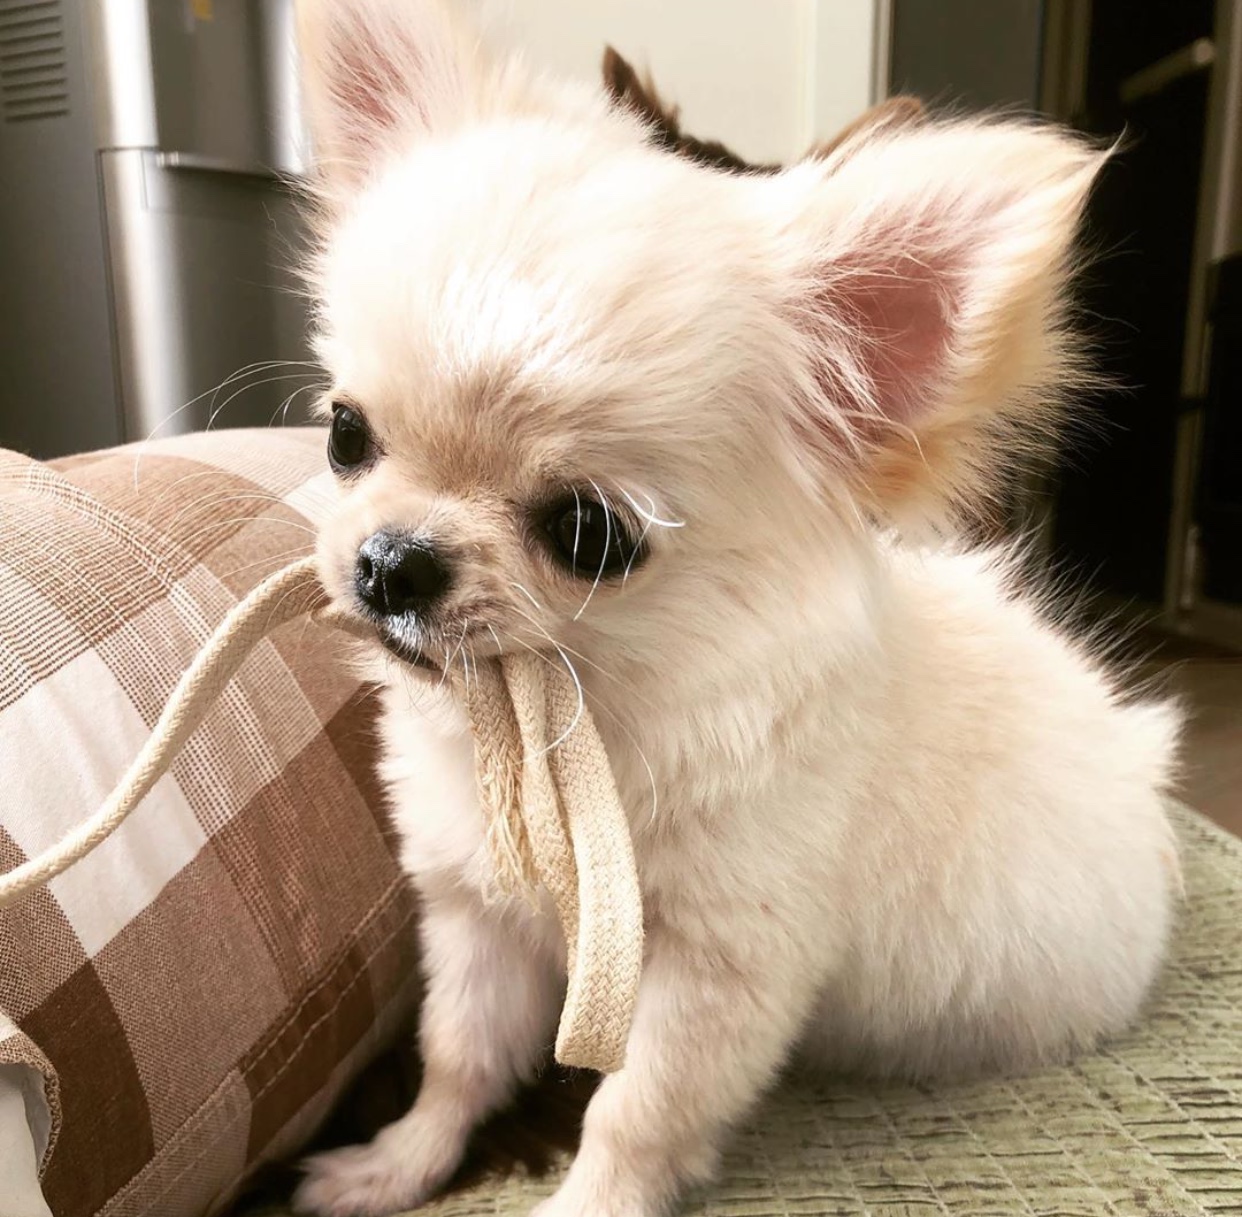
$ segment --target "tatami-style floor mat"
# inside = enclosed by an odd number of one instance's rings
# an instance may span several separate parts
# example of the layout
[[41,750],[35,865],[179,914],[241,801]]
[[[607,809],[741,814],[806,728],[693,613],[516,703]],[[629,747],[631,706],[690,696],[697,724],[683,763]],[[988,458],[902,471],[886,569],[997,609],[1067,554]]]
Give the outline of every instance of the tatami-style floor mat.
[[[1070,1066],[1025,1077],[935,1088],[791,1078],[770,1097],[734,1142],[719,1183],[688,1202],[683,1212],[704,1217],[929,1217],[935,1213],[966,1217],[1177,1217],[1242,1213],[1242,843],[1189,811],[1177,811],[1188,890],[1171,962],[1146,1017],[1134,1032]],[[555,1188],[556,1175],[493,1180],[418,1210],[429,1217],[519,1217]]]

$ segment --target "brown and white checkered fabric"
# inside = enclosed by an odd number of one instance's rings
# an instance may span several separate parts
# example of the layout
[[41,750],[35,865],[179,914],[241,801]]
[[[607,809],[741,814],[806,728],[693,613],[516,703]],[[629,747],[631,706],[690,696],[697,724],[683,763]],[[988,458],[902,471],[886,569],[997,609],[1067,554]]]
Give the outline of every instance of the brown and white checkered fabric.
[[[223,1205],[251,1167],[294,1146],[413,1004],[417,982],[413,901],[399,874],[372,771],[373,705],[343,657],[338,636],[298,621],[263,643],[165,777],[127,823],[85,861],[0,915],[0,1064],[18,1062],[38,1068],[53,1117],[42,1187],[56,1217],[200,1214]],[[182,670],[229,607],[260,579],[310,548],[315,511],[329,493],[320,430],[203,434],[43,464],[0,452],[0,865],[7,869],[48,846],[98,806],[136,753]]]

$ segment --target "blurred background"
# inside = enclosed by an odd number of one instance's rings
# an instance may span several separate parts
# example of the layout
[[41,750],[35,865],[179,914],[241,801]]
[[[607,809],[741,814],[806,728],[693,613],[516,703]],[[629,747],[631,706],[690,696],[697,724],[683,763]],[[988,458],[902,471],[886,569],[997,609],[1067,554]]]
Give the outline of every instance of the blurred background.
[[[1094,418],[1054,469],[1030,478],[1015,497],[1013,517],[1038,535],[1053,563],[1100,593],[1096,603],[1142,617],[1174,649],[1232,672],[1211,696],[1238,711],[1237,667],[1223,661],[1242,646],[1242,0],[479,0],[495,23],[543,66],[598,81],[603,46],[609,42],[681,106],[683,127],[754,160],[791,160],[890,93],[910,91],[939,106],[1036,111],[1124,144],[1092,205],[1091,241],[1099,256],[1081,290],[1104,368],[1120,388],[1089,403]],[[0,444],[46,458],[185,430],[300,422],[318,375],[305,345],[306,312],[294,271],[305,242],[295,198],[308,153],[299,115],[290,0],[0,0]],[[1242,788],[1242,711],[1232,721],[1230,790]]]

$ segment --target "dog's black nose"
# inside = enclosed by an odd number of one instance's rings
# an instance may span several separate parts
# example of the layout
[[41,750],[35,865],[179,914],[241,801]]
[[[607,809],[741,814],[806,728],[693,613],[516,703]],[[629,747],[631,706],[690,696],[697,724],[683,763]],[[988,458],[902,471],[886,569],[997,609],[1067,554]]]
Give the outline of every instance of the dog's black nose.
[[445,593],[451,580],[446,565],[427,542],[397,531],[381,530],[364,541],[359,550],[355,571],[355,586],[358,595],[365,605],[381,616],[389,617],[426,611]]

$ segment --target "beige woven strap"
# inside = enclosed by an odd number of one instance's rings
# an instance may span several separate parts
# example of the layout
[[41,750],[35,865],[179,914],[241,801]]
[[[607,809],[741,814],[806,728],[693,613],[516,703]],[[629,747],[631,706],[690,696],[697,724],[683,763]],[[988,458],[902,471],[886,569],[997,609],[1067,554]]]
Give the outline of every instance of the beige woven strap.
[[[643,959],[643,911],[631,836],[604,745],[584,704],[580,706],[576,687],[562,668],[545,668],[544,690],[547,698],[549,728],[561,742],[555,749],[540,748],[550,766],[568,831],[578,877],[577,952],[571,952],[567,992],[556,1043],[556,1058],[563,1063],[613,1072],[623,1067],[626,1043],[633,1016]],[[528,653],[503,660],[512,696],[540,689],[537,673],[511,674],[510,664],[529,666],[542,661]],[[537,813],[523,798],[523,814],[531,824]]]
[[479,794],[489,828],[489,843],[502,891],[530,891],[532,877],[551,893],[564,934],[567,952],[567,991],[554,1052],[560,1063],[610,1072],[622,1068],[643,959],[643,914],[631,838],[604,747],[588,711],[567,671],[530,652],[506,655],[500,664],[481,665],[478,675],[460,683],[475,733]]
[[210,636],[176,686],[147,741],[116,788],[98,811],[48,850],[0,876],[0,908],[10,904],[27,892],[49,882],[81,859],[115,831],[165,773],[188,737],[197,727],[253,647],[279,626],[304,614],[324,599],[310,559],[288,566],[264,581],[230,611],[216,631]]
[[[567,951],[567,994],[556,1044],[556,1058],[564,1064],[608,1071],[620,1069],[636,998],[643,951],[643,915],[631,839],[603,743],[568,673],[533,654],[479,663],[456,685],[469,711],[475,743],[478,786],[487,826],[487,840],[501,891],[534,899],[539,884],[550,893],[563,929]],[[324,600],[312,557],[295,562],[262,582],[226,616],[178,683],[145,745],[112,794],[94,815],[45,852],[0,876],[0,909],[62,873],[110,835],[138,805],[165,772],[251,650],[280,625],[322,607]],[[321,619],[361,634],[356,621],[320,613]]]

